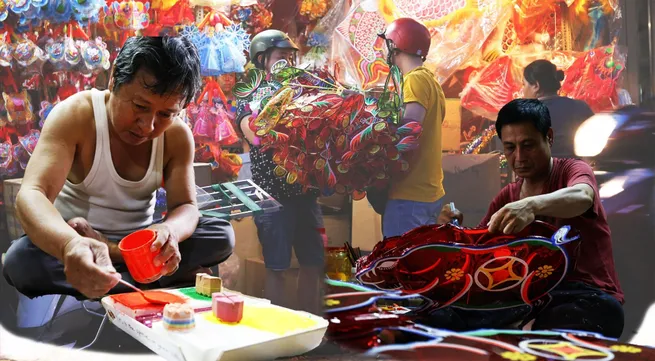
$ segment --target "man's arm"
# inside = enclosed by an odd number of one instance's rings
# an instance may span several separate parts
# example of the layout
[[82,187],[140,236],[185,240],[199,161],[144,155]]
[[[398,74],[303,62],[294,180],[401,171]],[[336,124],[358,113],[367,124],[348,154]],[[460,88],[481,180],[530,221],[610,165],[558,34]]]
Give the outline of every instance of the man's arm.
[[534,221],[535,217],[541,216],[565,219],[586,215],[593,217],[598,214],[598,208],[602,205],[595,203],[597,186],[591,167],[583,161],[571,161],[561,171],[563,176],[566,180],[567,186],[552,193],[529,197],[520,200],[506,205],[492,216],[489,223],[489,229],[492,233],[501,231],[507,234],[519,232]]
[[412,121],[419,122],[422,126],[427,112],[425,107],[418,102],[411,102],[409,103],[405,103],[404,107],[404,111],[402,123],[405,124]]
[[587,212],[594,204],[594,192],[591,186],[585,183],[579,183],[551,193],[532,197],[525,198],[526,206],[532,209],[535,216],[543,216],[566,219],[580,216]]
[[250,144],[256,144],[256,141],[257,137],[250,127],[249,124],[251,120],[251,115],[246,115],[246,116],[241,117],[239,126],[245,137],[249,143]]
[[167,216],[163,223],[173,232],[176,240],[182,242],[191,236],[197,227],[199,216],[199,212],[197,206],[195,177],[193,165],[195,151],[193,137],[189,128],[179,120],[165,133],[165,153],[170,155],[164,169],[164,187],[166,191],[167,207]]
[[33,153],[26,169],[16,201],[16,210],[24,230],[34,244],[45,252],[63,262],[64,256],[64,250],[68,242],[79,236],[77,232],[67,224],[53,204],[55,199],[61,190],[71,169],[78,144],[81,140],[81,135],[89,128],[86,124],[93,113],[91,106],[88,101],[78,94],[57,105],[50,113],[42,131],[39,141]]

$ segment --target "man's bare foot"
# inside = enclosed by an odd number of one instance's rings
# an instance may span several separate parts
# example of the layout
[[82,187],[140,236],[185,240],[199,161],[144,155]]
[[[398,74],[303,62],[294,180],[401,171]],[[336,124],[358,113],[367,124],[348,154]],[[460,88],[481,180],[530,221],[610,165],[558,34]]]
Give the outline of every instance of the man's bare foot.
[[68,225],[72,227],[79,235],[90,238],[95,239],[104,243],[109,247],[110,258],[115,262],[122,261],[122,256],[116,242],[112,242],[107,239],[103,234],[93,229],[89,223],[85,218],[80,217],[76,217],[68,221]]

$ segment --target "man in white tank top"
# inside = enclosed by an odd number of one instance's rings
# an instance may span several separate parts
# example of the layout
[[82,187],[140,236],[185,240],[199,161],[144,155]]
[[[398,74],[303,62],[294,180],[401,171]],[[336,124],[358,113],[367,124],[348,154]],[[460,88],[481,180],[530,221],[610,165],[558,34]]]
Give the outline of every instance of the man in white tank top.
[[[27,235],[13,242],[6,256],[3,273],[7,281],[29,298],[49,294],[65,294],[83,298],[98,298],[108,293],[121,292],[118,282],[121,277],[130,278],[117,245],[122,237],[138,229],[148,228],[157,231],[158,236],[152,251],[161,250],[155,264],[163,264],[162,277],[154,286],[163,287],[188,279],[199,267],[210,267],[223,261],[231,254],[234,244],[234,234],[229,221],[198,217],[193,167],[194,141],[189,127],[177,116],[194,97],[201,85],[200,63],[196,48],[189,40],[179,37],[135,37],[128,40],[116,58],[107,92],[94,90],[77,93],[56,106],[49,115],[36,148],[26,170],[16,201],[16,210]],[[152,223],[157,190],[163,183],[167,194],[168,216],[161,222]]]

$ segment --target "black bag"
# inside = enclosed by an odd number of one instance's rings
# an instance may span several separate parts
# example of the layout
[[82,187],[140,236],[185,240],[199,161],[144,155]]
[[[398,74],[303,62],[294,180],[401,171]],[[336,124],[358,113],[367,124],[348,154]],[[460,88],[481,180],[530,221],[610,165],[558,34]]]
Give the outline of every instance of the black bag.
[[377,189],[372,187],[366,189],[367,197],[368,200],[371,205],[376,213],[383,215],[385,210],[388,199],[388,194],[389,190],[387,188],[383,189]]

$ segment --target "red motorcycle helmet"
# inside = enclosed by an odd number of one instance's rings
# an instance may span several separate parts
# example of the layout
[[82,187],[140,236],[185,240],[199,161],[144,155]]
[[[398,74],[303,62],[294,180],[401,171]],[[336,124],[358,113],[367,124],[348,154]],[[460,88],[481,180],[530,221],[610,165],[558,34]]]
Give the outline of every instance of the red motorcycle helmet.
[[431,37],[427,28],[422,24],[411,18],[400,18],[389,24],[384,33],[380,35],[385,41],[389,51],[389,61],[394,50],[401,51],[410,54],[419,56],[425,61],[427,55],[429,51],[431,43]]

